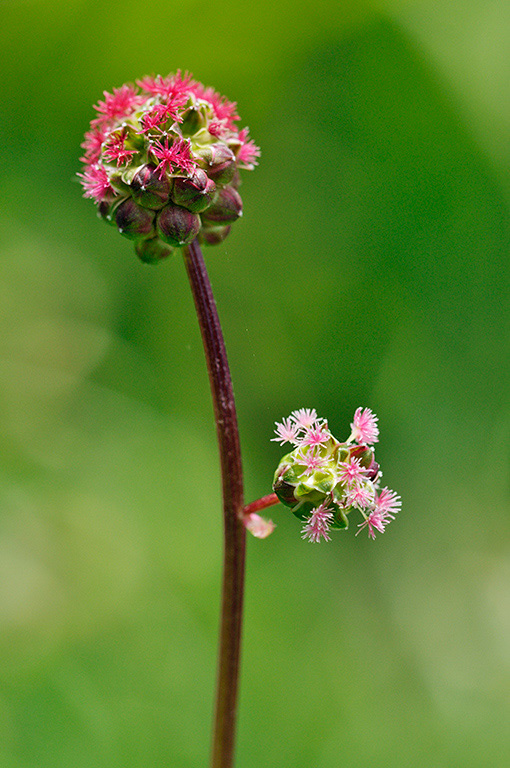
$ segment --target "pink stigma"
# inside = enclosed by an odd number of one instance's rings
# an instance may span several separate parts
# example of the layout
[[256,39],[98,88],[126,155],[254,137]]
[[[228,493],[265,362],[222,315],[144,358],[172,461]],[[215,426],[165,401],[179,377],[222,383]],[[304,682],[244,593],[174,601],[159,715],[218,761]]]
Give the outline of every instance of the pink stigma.
[[322,537],[326,541],[331,541],[329,534],[330,526],[333,520],[333,512],[323,504],[317,508],[313,509],[307,522],[302,529],[302,538],[307,539],[313,543],[319,543]]
[[348,485],[351,485],[358,481],[366,479],[368,473],[367,469],[361,466],[359,459],[351,458],[349,462],[341,463],[339,465],[339,470],[337,475],[340,480]]
[[354,414],[354,420],[351,426],[352,430],[351,437],[359,443],[363,443],[372,444],[378,441],[379,437],[379,430],[377,425],[378,417],[373,414],[371,410],[367,408],[363,409],[359,407]]
[[296,424],[296,425],[305,429],[309,429],[314,425],[317,420],[317,413],[315,409],[307,409],[303,408],[292,412],[290,417]]
[[295,445],[299,444],[299,429],[297,425],[292,423],[291,418],[285,419],[285,417],[281,423],[275,422],[276,426],[275,434],[278,436],[271,441],[276,441],[283,445],[284,443],[288,442]]

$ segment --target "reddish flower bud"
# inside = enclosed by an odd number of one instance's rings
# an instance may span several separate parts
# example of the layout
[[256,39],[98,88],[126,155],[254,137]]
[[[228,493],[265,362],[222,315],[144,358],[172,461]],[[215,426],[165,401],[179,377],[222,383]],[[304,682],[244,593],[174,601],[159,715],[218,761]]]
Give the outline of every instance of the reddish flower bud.
[[192,242],[200,231],[201,223],[199,216],[182,207],[173,205],[168,205],[162,209],[157,218],[157,226],[160,237],[167,243],[173,246],[180,246]]
[[196,169],[192,176],[189,178],[176,177],[174,182],[174,186],[172,194],[172,200],[178,205],[182,206],[195,213],[199,213],[205,211],[210,205],[217,187],[214,182],[208,178],[207,174],[202,169]]
[[168,202],[171,186],[170,182],[166,176],[160,177],[153,165],[145,164],[138,169],[131,182],[131,190],[133,197],[139,205],[150,209],[157,210],[163,208]]
[[219,186],[223,186],[229,183],[233,178],[236,171],[236,159],[234,154],[230,148],[223,144],[215,144],[199,152],[202,159],[202,165],[207,171],[207,175]]
[[154,226],[153,228],[155,213],[139,206],[130,198],[122,203],[117,209],[115,214],[115,218],[119,232],[130,239],[135,239],[141,235],[149,236],[154,230]]
[[223,224],[234,222],[242,215],[242,201],[238,192],[232,187],[226,187],[219,190],[217,196],[212,204],[202,216],[203,222]]

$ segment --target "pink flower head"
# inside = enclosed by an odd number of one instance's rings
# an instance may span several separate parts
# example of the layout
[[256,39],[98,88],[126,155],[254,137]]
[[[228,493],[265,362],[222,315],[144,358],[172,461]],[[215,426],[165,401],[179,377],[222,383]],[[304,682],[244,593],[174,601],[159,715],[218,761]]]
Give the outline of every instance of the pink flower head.
[[401,506],[401,499],[395,492],[385,487],[380,492],[375,501],[375,509],[382,515],[384,515],[384,520],[394,519],[395,514],[399,513]]
[[153,96],[158,96],[168,100],[178,97],[181,99],[181,105],[185,104],[189,97],[190,87],[192,84],[192,79],[189,73],[182,74],[179,69],[176,74],[165,77],[158,75],[155,77],[146,77],[136,82],[143,91],[147,92]]
[[322,537],[326,541],[331,541],[329,534],[330,526],[334,518],[332,510],[322,505],[313,509],[307,522],[302,529],[302,538],[314,543],[319,543]]
[[260,149],[253,141],[248,139],[248,129],[246,128],[239,132],[239,139],[242,143],[237,155],[238,162],[244,167],[250,170],[252,170],[258,163],[256,158],[260,157]]
[[182,139],[177,139],[170,147],[168,141],[168,136],[165,136],[165,145],[157,140],[151,145],[150,150],[155,157],[160,160],[156,170],[159,170],[159,176],[161,180],[167,171],[171,172],[177,168],[183,171],[187,174],[191,174],[196,166],[196,162],[192,159],[189,141]]
[[322,425],[316,423],[316,424],[306,431],[302,440],[302,445],[308,445],[315,446],[320,445],[328,441],[332,437],[326,426]]
[[[240,169],[253,169],[259,151],[248,138],[248,129],[239,130],[236,105],[212,89],[194,80],[190,74],[179,70],[174,74],[149,76],[137,81],[137,85],[125,84],[104,95],[95,105],[96,112],[82,145],[84,170],[79,174],[85,197],[91,197],[97,204],[105,202],[100,211],[102,218],[117,226],[119,232],[134,241],[136,252],[143,262],[152,263],[168,256],[175,247],[189,245],[197,236],[201,243],[213,245],[222,242],[230,231],[232,223],[242,215],[242,201],[238,191]],[[111,205],[114,194],[122,198],[122,205],[115,208]]]
[[117,167],[125,163],[128,164],[136,153],[136,150],[128,150],[125,148],[126,132],[127,131],[123,130],[119,133],[119,132],[112,133],[105,143],[104,150],[104,155],[108,162],[116,162]]
[[305,470],[299,477],[312,473],[316,470],[324,467],[327,460],[320,456],[320,448],[316,446],[310,450],[300,449],[296,456],[297,463],[305,465]]
[[350,486],[354,483],[361,481],[367,478],[368,470],[360,465],[360,459],[352,458],[347,462],[341,462],[338,466],[338,471],[337,473],[338,479]]
[[80,146],[85,150],[85,154],[81,161],[87,164],[95,164],[98,160],[101,154],[103,142],[108,134],[102,127],[96,127],[85,133],[85,140]]
[[359,509],[364,509],[372,505],[374,500],[370,487],[362,483],[356,483],[353,487],[348,487],[346,494],[346,500],[350,505]]
[[262,539],[268,537],[273,532],[275,525],[272,520],[267,520],[255,513],[249,513],[244,519],[244,523],[247,530],[254,536]]
[[278,436],[272,439],[272,441],[276,441],[283,445],[287,442],[296,445],[299,443],[299,429],[297,425],[292,422],[290,418],[284,418],[281,423],[275,421],[276,427],[275,434]]
[[376,510],[370,511],[370,513],[362,523],[358,524],[359,529],[356,534],[357,536],[366,526],[368,529],[368,534],[370,538],[375,539],[375,531],[382,533],[384,532],[386,523],[382,514]]
[[110,195],[117,193],[111,186],[108,175],[103,167],[98,165],[92,165],[86,170],[84,174],[77,174],[83,178],[82,184],[85,190],[84,195],[86,197],[93,198],[96,202],[100,202]]
[[295,422],[297,426],[304,428],[306,430],[312,428],[317,420],[317,413],[315,409],[307,409],[303,408],[292,412],[290,418]]
[[371,410],[367,408],[363,409],[360,407],[355,411],[353,423],[351,425],[352,431],[351,438],[360,443],[372,444],[378,441],[379,437],[379,430],[377,425],[378,417],[373,414]]
[[387,525],[390,521],[395,519],[395,515],[399,512],[401,505],[400,497],[394,492],[389,490],[388,488],[384,488],[375,500],[374,508],[362,523],[358,525],[359,530],[356,535],[362,531],[365,527],[368,527],[368,533],[370,538],[375,539],[375,531],[383,533]]
[[193,82],[192,87],[195,96],[199,99],[209,102],[212,106],[216,118],[220,121],[225,121],[228,128],[233,128],[235,123],[239,118],[236,111],[237,107],[236,102],[231,102],[209,87],[204,87],[201,83]]
[[113,88],[113,94],[104,91],[105,101],[100,101],[94,107],[99,114],[97,118],[92,121],[92,125],[104,126],[121,118],[129,117],[130,113],[144,102],[146,98],[136,94],[137,90],[133,85],[124,85],[117,89]]

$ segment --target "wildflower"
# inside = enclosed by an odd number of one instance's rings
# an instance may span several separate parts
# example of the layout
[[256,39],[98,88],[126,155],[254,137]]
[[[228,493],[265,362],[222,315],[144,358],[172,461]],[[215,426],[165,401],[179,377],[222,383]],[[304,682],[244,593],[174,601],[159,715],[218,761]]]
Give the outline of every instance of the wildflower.
[[159,173],[160,180],[168,173],[173,173],[177,168],[189,175],[196,169],[196,164],[192,157],[189,143],[181,139],[177,139],[169,148],[168,141],[168,136],[166,136],[164,146],[160,141],[156,140],[150,147],[150,151],[155,158],[161,160],[156,169]]
[[294,421],[296,425],[305,429],[309,429],[316,423],[317,419],[317,413],[315,409],[308,409],[302,408],[291,413],[290,419]]
[[372,444],[378,441],[379,431],[377,424],[378,419],[369,408],[358,408],[355,413],[353,422],[351,425],[352,430],[351,437],[358,442],[363,443]]
[[[136,85],[127,84],[108,92],[95,105],[96,114],[82,144],[84,170],[79,174],[85,195],[97,203],[102,218],[117,225],[120,233],[133,239],[136,251],[142,260],[151,263],[168,256],[172,248],[188,243],[195,237],[205,244],[220,244],[229,233],[232,223],[242,216],[242,201],[237,189],[240,183],[239,169],[253,170],[260,152],[249,136],[248,128],[238,129],[237,105],[212,89],[194,80],[190,74],[178,71],[165,77],[159,75],[142,78]],[[121,225],[117,222],[115,199],[121,202],[129,200],[152,213],[145,216],[136,214],[136,225],[131,220],[137,210],[131,205],[125,206]],[[124,221],[129,210],[129,227]],[[142,220],[152,223],[142,225]]]
[[370,409],[358,408],[355,413],[350,437],[344,442],[339,441],[331,432],[325,419],[319,418],[315,409],[302,409],[291,412],[289,417],[276,424],[277,437],[272,439],[283,444],[287,442],[294,448],[281,459],[274,477],[273,490],[279,500],[303,521],[302,535],[312,541],[329,540],[331,530],[348,528],[350,514],[361,514],[363,520],[358,526],[358,532],[368,527],[369,536],[374,539],[376,531],[383,532],[387,524],[394,519],[401,506],[400,496],[386,487],[378,492],[381,475],[379,465],[375,460],[374,449],[369,445],[378,439],[377,418]]
[[302,444],[305,445],[315,446],[320,445],[328,441],[331,436],[327,428],[320,424],[316,424],[310,428],[306,430],[305,434],[302,440]]
[[326,541],[330,541],[329,530],[334,517],[332,511],[322,504],[317,508],[313,509],[307,522],[302,529],[302,538],[314,543],[319,543],[322,537]]
[[282,423],[276,422],[276,427],[275,434],[278,436],[271,441],[276,441],[282,444],[288,442],[292,444],[297,444],[299,441],[299,426],[291,422],[291,418],[283,419]]
[[349,461],[345,462],[340,462],[338,466],[338,478],[343,482],[350,486],[357,481],[361,481],[366,478],[368,472],[367,468],[361,466],[360,459],[354,458],[351,457]]
[[296,459],[298,463],[302,463],[305,468],[301,476],[308,474],[324,466],[327,461],[327,458],[321,456],[319,447],[315,446],[310,450],[304,450],[296,453]]
[[392,491],[386,487],[382,489],[382,490],[377,498],[376,497],[375,504],[376,510],[382,514],[385,515],[386,519],[394,519],[395,514],[399,513],[401,506],[401,501],[399,496],[393,491]]

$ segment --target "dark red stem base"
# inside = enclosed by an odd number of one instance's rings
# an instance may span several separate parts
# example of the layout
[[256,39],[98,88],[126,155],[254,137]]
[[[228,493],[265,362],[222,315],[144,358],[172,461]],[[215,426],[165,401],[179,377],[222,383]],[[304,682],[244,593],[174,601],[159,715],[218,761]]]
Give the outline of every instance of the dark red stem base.
[[245,562],[246,532],[242,521],[244,508],[241,454],[234,396],[224,341],[214,298],[199,244],[196,240],[184,248],[184,258],[200,326],[212,393],[220,457],[223,494],[224,524],[224,561],[218,674],[211,768],[232,768],[234,763],[235,734],[240,657]]

